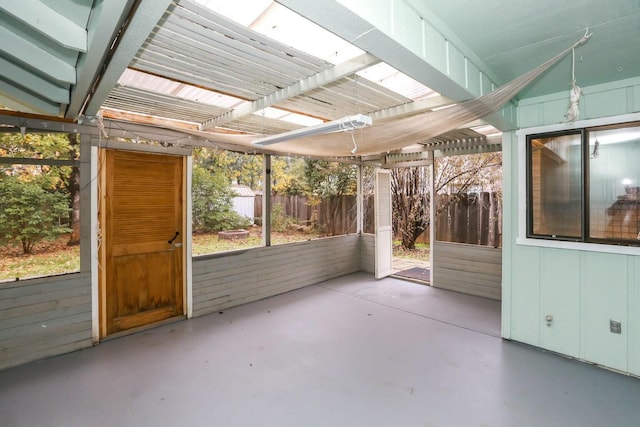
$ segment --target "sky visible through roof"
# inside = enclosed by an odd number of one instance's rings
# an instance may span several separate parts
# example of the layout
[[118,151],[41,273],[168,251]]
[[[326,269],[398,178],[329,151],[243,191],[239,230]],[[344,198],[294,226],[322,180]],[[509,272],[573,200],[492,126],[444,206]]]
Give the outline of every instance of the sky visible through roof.
[[[365,52],[286,8],[270,0],[244,0],[240,8],[236,0],[193,0],[196,2],[234,21],[266,36],[333,64],[338,65],[359,56]],[[228,109],[235,109],[248,101],[187,84],[133,70],[128,68],[119,79],[119,84],[134,87]],[[436,95],[434,91],[419,83],[385,63],[379,63],[356,73],[361,78],[367,79],[415,101]],[[320,123],[320,119],[269,107],[252,114],[297,124],[303,126],[308,126]]]

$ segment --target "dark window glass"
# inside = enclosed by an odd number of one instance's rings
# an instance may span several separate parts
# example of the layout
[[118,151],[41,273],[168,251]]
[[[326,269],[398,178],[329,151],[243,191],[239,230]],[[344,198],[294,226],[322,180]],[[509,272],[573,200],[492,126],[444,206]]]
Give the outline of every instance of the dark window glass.
[[582,162],[581,133],[528,138],[529,164],[529,195],[530,235],[578,239],[582,237],[582,215],[581,211],[583,187],[582,180]]
[[589,131],[589,237],[593,239],[603,239],[624,242],[631,241],[640,242],[640,127],[627,127],[615,129],[595,130]]

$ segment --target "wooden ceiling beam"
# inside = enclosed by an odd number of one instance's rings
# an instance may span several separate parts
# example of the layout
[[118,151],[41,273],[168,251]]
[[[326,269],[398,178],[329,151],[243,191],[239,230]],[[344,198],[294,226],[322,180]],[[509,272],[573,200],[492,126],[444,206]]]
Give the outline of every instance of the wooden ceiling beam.
[[273,105],[284,100],[297,96],[336,81],[353,74],[363,69],[380,62],[380,60],[372,55],[366,53],[351,60],[316,74],[250,103],[246,103],[231,111],[215,118],[208,120],[200,125],[200,130],[206,130],[237,119]]

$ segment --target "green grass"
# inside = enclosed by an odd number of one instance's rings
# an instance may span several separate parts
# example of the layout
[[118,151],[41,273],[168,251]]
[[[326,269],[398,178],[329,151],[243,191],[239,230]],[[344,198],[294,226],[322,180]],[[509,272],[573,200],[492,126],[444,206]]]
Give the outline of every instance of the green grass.
[[24,255],[20,246],[14,245],[9,245],[0,247],[0,280],[14,280],[17,278],[22,279],[34,277],[54,275],[79,271],[80,265],[79,250],[79,246],[66,246],[68,236],[64,236],[54,241],[44,241],[37,244],[33,254]]
[[[243,249],[258,247],[262,245],[262,238],[260,228],[250,229],[250,237],[245,239],[228,240],[220,239],[216,233],[196,234],[193,236],[192,255],[201,255]],[[274,245],[310,240],[323,237],[321,234],[304,232],[291,231],[284,233],[271,232],[271,244]]]
[[[67,247],[68,236],[65,235],[54,241],[44,241],[37,244],[33,254],[23,255],[20,245],[10,245],[0,246],[0,281],[12,281],[18,279],[22,280],[28,278],[55,275],[80,271],[79,246]],[[219,239],[216,233],[193,235],[192,255],[199,255],[257,247],[262,245],[261,231],[258,227],[250,231],[250,237],[246,239],[232,240]],[[272,245],[310,240],[324,236],[315,233],[292,231],[284,233],[277,233],[273,232],[271,241]]]
[[398,258],[411,259],[425,261],[429,261],[430,245],[425,243],[416,243],[416,248],[412,250],[408,250],[403,248],[399,240],[395,240],[393,243],[393,256]]
[[[68,236],[62,236],[58,240],[41,242],[35,247],[34,254],[23,255],[20,247],[15,245],[4,246],[0,247],[0,281],[2,281],[61,274],[79,271],[80,266],[79,251],[79,246],[67,247]],[[216,233],[193,235],[192,255],[200,255],[258,247],[262,245],[261,233],[259,228],[250,230],[250,237],[246,239],[230,240],[220,239]],[[283,233],[272,233],[271,241],[272,245],[311,240],[323,237],[321,234],[295,231]],[[418,243],[415,250],[404,250],[401,246],[399,241],[394,241],[393,248],[393,256],[397,257],[429,261],[429,245]]]

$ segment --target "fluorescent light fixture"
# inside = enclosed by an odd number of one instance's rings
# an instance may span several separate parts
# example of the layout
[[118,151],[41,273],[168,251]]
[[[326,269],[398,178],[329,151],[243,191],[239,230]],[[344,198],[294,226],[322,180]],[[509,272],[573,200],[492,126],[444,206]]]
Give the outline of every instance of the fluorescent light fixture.
[[321,134],[325,134],[337,132],[348,132],[357,130],[371,125],[372,121],[371,117],[363,114],[356,115],[343,117],[343,118],[315,125],[265,137],[255,140],[252,144],[258,146],[265,146],[277,143],[309,136]]

